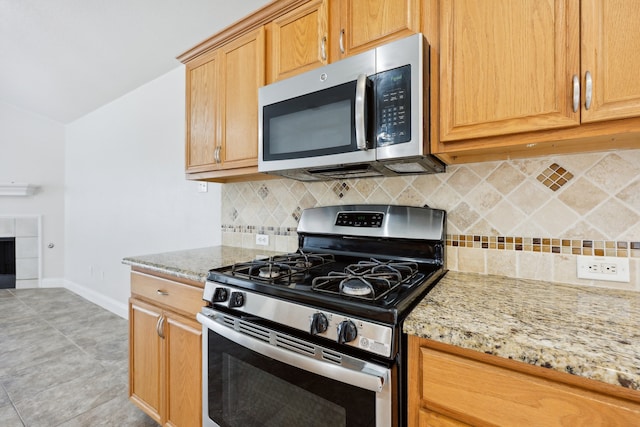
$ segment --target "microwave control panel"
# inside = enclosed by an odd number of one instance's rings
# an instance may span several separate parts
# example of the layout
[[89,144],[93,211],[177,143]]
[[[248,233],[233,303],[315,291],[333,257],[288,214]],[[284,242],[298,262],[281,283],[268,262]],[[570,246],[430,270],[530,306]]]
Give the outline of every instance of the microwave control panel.
[[398,68],[375,74],[375,98],[377,115],[376,120],[376,134],[378,147],[403,143],[411,141],[411,66],[407,65]]

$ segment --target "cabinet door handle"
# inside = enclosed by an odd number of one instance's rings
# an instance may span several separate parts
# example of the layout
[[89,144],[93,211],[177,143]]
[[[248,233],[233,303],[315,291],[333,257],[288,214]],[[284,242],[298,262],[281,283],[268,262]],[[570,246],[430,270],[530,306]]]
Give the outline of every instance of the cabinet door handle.
[[217,163],[221,163],[220,153],[221,149],[221,146],[217,146],[215,152],[215,162]]
[[160,290],[158,290],[156,291],[158,295],[167,296],[170,294],[166,291]]
[[345,53],[344,40],[345,30],[343,29],[341,29],[340,33],[339,42],[339,46],[341,54],[343,54]]
[[159,337],[163,339],[165,338],[164,333],[164,317],[162,314],[158,319],[156,326],[156,330]]
[[591,75],[589,71],[586,71],[585,76],[585,109],[589,111],[592,101],[592,88],[593,84]]
[[580,97],[580,83],[579,78],[576,74],[573,77],[573,113],[578,112]]
[[326,61],[327,57],[326,52],[326,45],[327,37],[325,36],[323,36],[321,42],[321,57],[322,61]]

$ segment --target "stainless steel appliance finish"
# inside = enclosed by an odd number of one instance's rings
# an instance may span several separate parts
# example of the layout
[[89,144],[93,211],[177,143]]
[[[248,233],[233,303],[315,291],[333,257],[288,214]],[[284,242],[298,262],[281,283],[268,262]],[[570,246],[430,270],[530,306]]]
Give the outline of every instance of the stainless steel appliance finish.
[[[402,426],[406,421],[404,413],[406,386],[406,338],[402,333],[402,322],[414,306],[444,274],[444,243],[446,216],[444,211],[430,208],[381,205],[342,205],[304,210],[298,226],[299,250],[293,253],[240,263],[210,271],[202,298],[208,303],[197,316],[203,328],[203,418],[206,426],[257,425],[313,425],[314,412],[329,414],[322,425],[367,426]],[[284,402],[277,413],[267,409],[275,395]]]
[[308,181],[354,177],[393,176],[408,174],[444,172],[443,162],[430,155],[428,132],[428,89],[423,82],[428,81],[428,47],[422,34],[416,34],[288,79],[259,88],[259,171],[282,175],[299,180]]

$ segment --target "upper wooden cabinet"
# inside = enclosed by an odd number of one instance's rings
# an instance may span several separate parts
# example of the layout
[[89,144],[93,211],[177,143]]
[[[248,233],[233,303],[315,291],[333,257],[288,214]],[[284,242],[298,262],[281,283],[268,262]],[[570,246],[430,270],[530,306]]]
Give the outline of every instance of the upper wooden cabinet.
[[449,163],[567,152],[636,147],[640,131],[640,81],[636,77],[640,62],[640,37],[635,27],[640,20],[640,8],[635,0],[583,0],[523,1],[426,0],[423,28],[432,42],[432,143],[432,151]]
[[420,8],[421,4],[419,0],[312,0],[275,19],[269,24],[269,82],[280,80],[337,60],[368,50],[376,46],[420,31]]
[[572,74],[578,78],[579,60],[578,50],[579,24],[579,5],[577,0],[559,0],[543,2],[535,0],[511,1],[443,0],[441,4],[441,42],[440,85],[441,141],[447,141],[578,125],[580,121],[579,113],[572,110]]
[[582,122],[589,122],[640,116],[640,80],[637,75],[640,68],[640,33],[637,26],[640,21],[640,4],[635,0],[583,0],[581,4],[582,23],[581,32],[582,41],[581,60],[582,81],[585,86],[587,72],[592,78],[592,87],[591,104],[588,109],[585,104],[586,100],[582,101]]
[[332,61],[368,50],[375,46],[416,33],[420,31],[420,0],[336,0],[331,2],[331,25],[334,42],[332,46],[334,54]]
[[219,119],[218,114],[218,97],[219,83],[217,79],[218,75],[218,52],[214,51],[186,65],[186,168],[187,172],[199,172],[217,169],[215,154],[218,146],[217,128]]
[[213,50],[207,52],[186,63],[186,168],[187,176],[194,179],[221,180],[222,181],[257,172],[257,149],[258,131],[257,102],[258,88],[265,84],[265,34],[262,26]]
[[269,25],[270,48],[268,57],[270,82],[277,81],[328,63],[329,48],[328,9],[328,0],[313,0],[273,20]]
[[258,87],[265,85],[265,46],[264,29],[261,27],[222,47],[219,53],[220,70],[219,79],[222,84],[219,91],[220,101],[220,125],[219,148],[218,160],[221,169],[249,167],[257,167],[258,149]]

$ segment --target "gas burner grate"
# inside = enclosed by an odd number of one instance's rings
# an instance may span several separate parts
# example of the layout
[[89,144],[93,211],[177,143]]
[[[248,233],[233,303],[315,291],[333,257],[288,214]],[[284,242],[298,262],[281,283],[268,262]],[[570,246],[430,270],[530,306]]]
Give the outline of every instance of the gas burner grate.
[[368,300],[377,300],[384,297],[397,287],[409,281],[418,271],[418,264],[413,262],[383,261],[372,258],[371,259],[346,266],[343,272],[330,272],[329,275],[313,278],[311,288],[315,291]]
[[231,275],[270,284],[287,286],[301,282],[311,269],[334,262],[336,261],[332,254],[326,254],[306,253],[299,249],[297,252],[274,256],[269,258],[247,262],[234,264],[231,268],[230,273]]

